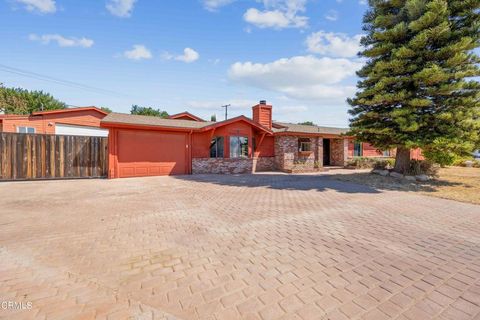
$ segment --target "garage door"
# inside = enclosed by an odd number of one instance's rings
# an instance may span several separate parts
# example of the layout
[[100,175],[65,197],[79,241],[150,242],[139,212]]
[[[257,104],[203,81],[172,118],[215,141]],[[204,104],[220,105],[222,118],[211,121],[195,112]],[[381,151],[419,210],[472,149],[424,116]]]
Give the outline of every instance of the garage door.
[[108,137],[108,129],[104,129],[96,127],[85,126],[81,126],[62,124],[57,123],[55,126],[55,134],[60,135],[88,136]]
[[187,135],[183,133],[168,133],[147,131],[135,130],[119,130],[117,138],[118,166],[118,173],[119,177],[129,177],[152,176],[171,175],[186,174],[186,154]]

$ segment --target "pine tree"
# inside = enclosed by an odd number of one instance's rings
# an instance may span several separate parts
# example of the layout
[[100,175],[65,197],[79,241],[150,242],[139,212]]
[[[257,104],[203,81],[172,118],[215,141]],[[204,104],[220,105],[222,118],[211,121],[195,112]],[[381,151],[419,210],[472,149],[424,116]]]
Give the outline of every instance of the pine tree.
[[366,65],[357,73],[361,80],[357,83],[358,90],[355,97],[348,100],[351,106],[351,133],[360,139],[371,143],[379,149],[397,148],[395,171],[404,173],[410,166],[410,148],[422,147],[427,158],[435,160],[442,158],[437,156],[444,152],[450,154],[463,155],[478,147],[480,139],[480,83],[472,77],[480,76],[480,57],[473,51],[480,46],[480,0],[369,0],[370,8],[364,16],[364,30],[367,34],[362,39],[363,50],[359,56],[366,58]]

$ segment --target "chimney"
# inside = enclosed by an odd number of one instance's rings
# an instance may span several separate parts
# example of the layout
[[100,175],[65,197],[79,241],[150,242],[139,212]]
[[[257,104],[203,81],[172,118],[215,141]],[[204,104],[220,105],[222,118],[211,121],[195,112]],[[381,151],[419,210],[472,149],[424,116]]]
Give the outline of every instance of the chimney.
[[253,113],[253,121],[258,123],[263,126],[269,129],[273,128],[272,127],[272,107],[271,105],[267,105],[266,100],[261,100],[258,104],[252,107]]

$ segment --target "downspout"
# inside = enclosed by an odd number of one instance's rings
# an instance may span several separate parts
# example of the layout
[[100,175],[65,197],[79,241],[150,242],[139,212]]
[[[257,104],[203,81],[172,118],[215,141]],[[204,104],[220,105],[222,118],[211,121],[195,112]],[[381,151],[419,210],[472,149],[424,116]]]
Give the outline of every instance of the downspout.
[[193,130],[191,130],[189,134],[189,138],[188,149],[189,147],[188,153],[189,157],[188,166],[189,164],[188,173],[191,174],[192,174],[193,168],[192,169],[193,164],[192,153],[192,138]]

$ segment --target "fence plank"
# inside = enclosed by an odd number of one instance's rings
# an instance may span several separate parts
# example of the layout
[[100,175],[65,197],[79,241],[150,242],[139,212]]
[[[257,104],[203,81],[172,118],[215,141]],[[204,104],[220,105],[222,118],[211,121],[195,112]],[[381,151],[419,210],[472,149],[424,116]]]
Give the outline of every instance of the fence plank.
[[33,134],[0,133],[0,180],[18,180],[51,179],[97,177],[107,177],[108,138],[100,137],[63,136]]

